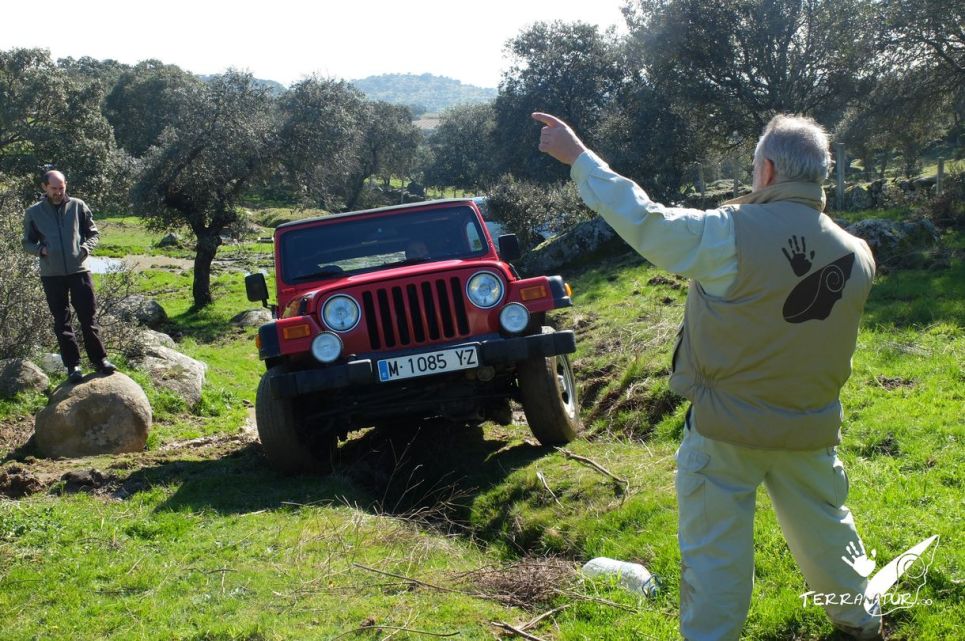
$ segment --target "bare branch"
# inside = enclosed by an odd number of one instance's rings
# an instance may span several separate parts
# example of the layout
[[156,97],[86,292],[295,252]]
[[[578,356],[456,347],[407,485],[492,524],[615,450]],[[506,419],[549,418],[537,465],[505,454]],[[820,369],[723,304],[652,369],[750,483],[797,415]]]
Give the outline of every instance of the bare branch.
[[610,478],[615,482],[622,486],[624,494],[628,494],[630,487],[629,481],[615,475],[598,463],[589,458],[574,454],[563,448],[555,448],[566,457],[570,459],[582,462]]

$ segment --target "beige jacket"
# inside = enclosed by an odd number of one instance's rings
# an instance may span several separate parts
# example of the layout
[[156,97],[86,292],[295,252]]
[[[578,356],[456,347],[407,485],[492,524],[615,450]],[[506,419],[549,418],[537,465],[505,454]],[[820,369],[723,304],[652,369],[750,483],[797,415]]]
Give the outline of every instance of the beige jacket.
[[725,204],[733,209],[738,266],[737,278],[723,296],[709,296],[696,281],[690,285],[684,320],[674,354],[670,388],[691,400],[694,424],[703,436],[738,445],[768,449],[811,450],[840,443],[841,407],[838,393],[849,376],[861,312],[874,278],[874,260],[865,242],[848,234],[822,213],[824,193],[818,184],[783,182]]

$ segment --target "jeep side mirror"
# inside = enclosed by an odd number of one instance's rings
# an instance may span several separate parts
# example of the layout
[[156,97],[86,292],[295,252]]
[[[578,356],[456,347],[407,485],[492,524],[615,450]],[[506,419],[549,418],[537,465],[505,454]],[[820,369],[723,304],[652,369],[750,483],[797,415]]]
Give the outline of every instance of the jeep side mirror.
[[510,261],[519,259],[522,255],[522,253],[518,238],[515,234],[507,234],[499,236],[498,241],[498,247],[500,256],[503,260]]
[[268,290],[264,274],[259,272],[245,275],[245,285],[247,297],[249,301],[261,301],[264,307],[269,307],[268,302]]

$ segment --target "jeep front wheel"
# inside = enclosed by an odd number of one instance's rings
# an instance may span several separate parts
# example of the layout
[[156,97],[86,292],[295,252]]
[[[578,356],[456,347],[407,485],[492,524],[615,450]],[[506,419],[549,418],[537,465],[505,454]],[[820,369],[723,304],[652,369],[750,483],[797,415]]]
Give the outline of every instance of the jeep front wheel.
[[294,402],[290,399],[280,399],[273,396],[270,389],[270,380],[273,376],[286,372],[285,367],[277,366],[269,369],[261,378],[256,395],[256,420],[258,433],[270,465],[281,472],[288,474],[296,474],[317,468],[318,464],[309,447],[300,436],[297,429],[294,408]]
[[568,357],[563,354],[557,356],[530,359],[519,363],[517,367],[517,374],[521,399],[525,415],[533,434],[542,445],[560,445],[572,441],[576,436],[579,425],[576,384]]

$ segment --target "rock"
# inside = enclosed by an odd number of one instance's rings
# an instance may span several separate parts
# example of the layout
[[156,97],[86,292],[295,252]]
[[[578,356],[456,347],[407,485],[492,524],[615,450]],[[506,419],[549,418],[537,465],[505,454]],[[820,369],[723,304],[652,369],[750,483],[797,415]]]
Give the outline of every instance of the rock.
[[62,475],[60,480],[64,482],[64,491],[71,493],[100,489],[116,478],[105,474],[96,468],[92,468],[87,470],[72,470],[67,472]]
[[148,373],[156,386],[170,390],[185,400],[190,408],[200,401],[207,368],[206,364],[191,358],[171,348],[160,345],[143,345],[141,352],[131,358],[132,365]]
[[180,240],[178,236],[174,232],[170,232],[159,240],[156,246],[159,247],[180,247]]
[[172,349],[176,349],[176,344],[173,338],[167,334],[149,329],[144,329],[137,335],[137,345],[135,352],[140,353],[144,353],[144,348],[148,346],[155,347],[167,347]]
[[861,186],[851,186],[845,192],[845,204],[848,209],[856,211],[872,208],[874,204],[874,200],[871,193]]
[[35,436],[38,452],[49,457],[73,457],[143,451],[152,422],[152,409],[146,396],[138,384],[120,371],[108,376],[93,376],[76,385],[65,384],[56,389],[47,406],[38,413],[35,420]]
[[0,360],[0,398],[10,398],[21,392],[46,390],[49,385],[49,380],[46,374],[36,365],[27,359],[6,359]]
[[524,256],[519,262],[520,271],[525,274],[550,274],[557,273],[567,266],[596,253],[607,250],[617,253],[626,250],[626,244],[602,218],[597,217],[576,226],[562,234],[544,243]]
[[167,314],[163,307],[155,300],[139,295],[132,295],[118,302],[115,312],[117,316],[126,321],[138,323],[151,328],[156,328],[167,320]]
[[871,249],[879,268],[918,268],[927,266],[934,257],[939,243],[939,232],[933,223],[925,219],[914,219],[906,221],[896,221],[884,219],[866,219],[853,224],[845,228],[848,232],[865,240]]
[[55,353],[43,353],[37,359],[37,365],[47,374],[62,374],[66,368],[60,355]]
[[273,320],[272,315],[270,310],[265,308],[249,310],[240,313],[231,319],[232,324],[242,327],[259,327]]

